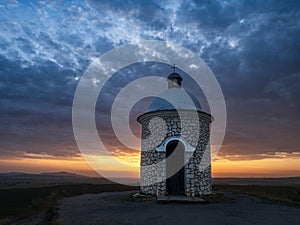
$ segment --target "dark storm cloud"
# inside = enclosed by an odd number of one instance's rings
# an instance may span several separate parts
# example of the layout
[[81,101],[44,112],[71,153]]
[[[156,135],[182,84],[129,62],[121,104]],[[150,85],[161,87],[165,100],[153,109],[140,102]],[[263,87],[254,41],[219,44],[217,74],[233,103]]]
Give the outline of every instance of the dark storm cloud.
[[1,108],[0,112],[1,120],[1,128],[0,126],[1,140],[0,144],[1,150],[1,154],[8,155],[20,154],[20,152],[47,152],[54,155],[70,155],[75,153],[69,150],[69,146],[74,144],[71,123],[71,109],[74,91],[77,83],[73,78],[77,75],[72,71],[60,71],[57,66],[50,62],[45,62],[41,65],[28,68],[22,68],[18,62],[11,62],[1,57],[0,64],[2,69],[0,72],[0,81],[1,87],[0,91],[1,99],[0,98]]
[[296,21],[299,21],[300,13],[295,8],[287,10],[287,5],[274,7],[261,9],[259,13],[253,13],[243,19],[242,23],[251,31],[247,36],[243,36],[243,32],[239,33],[239,26],[236,27],[232,26],[233,32],[238,39],[238,50],[233,52],[233,57],[227,57],[232,55],[232,51],[227,51],[222,49],[214,56],[214,62],[219,62],[212,65],[222,77],[218,76],[227,99],[229,126],[225,142],[229,144],[228,148],[224,147],[223,154],[237,154],[262,153],[279,151],[294,152],[299,151],[299,144],[298,137],[300,132],[298,115],[300,110],[299,99],[300,82],[299,77],[300,66],[298,62],[300,46],[299,43],[300,31]]
[[[70,155],[78,153],[72,132],[71,115],[73,95],[79,79],[92,61],[103,53],[121,44],[146,39],[167,40],[188,48],[202,57],[215,74],[225,95],[228,112],[228,126],[224,144],[221,152],[222,156],[238,155],[256,158],[277,157],[274,152],[287,152],[291,158],[293,152],[299,152],[300,121],[298,117],[300,110],[300,60],[300,5],[298,1],[140,1],[54,1],[46,4],[42,2],[7,1],[7,4],[0,4],[0,21],[3,32],[0,33],[0,112],[1,120],[0,155],[5,156],[20,156],[28,152],[55,155]],[[137,78],[154,74],[166,76],[169,72],[166,66],[155,64],[140,64],[120,71],[108,82],[101,95],[102,105],[98,104],[96,108],[97,127],[106,137],[105,145],[121,145],[118,141],[111,137],[112,131],[109,120],[112,101],[120,90],[129,82]],[[202,93],[185,74],[185,88],[196,95],[205,106]],[[133,112],[138,115],[147,104],[142,104]],[[137,126],[132,115],[131,122],[132,127],[138,135]]]

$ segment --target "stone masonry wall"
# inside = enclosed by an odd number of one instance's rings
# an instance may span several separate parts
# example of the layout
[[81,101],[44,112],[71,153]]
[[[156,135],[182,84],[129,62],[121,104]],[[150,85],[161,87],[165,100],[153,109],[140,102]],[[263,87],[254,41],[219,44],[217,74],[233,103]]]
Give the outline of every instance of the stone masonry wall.
[[157,151],[156,148],[162,144],[166,139],[174,137],[183,139],[196,149],[193,151],[185,151],[185,194],[188,196],[195,196],[211,194],[211,176],[209,136],[210,134],[210,124],[211,120],[209,115],[205,113],[198,113],[186,111],[181,111],[179,116],[177,112],[172,110],[173,111],[165,111],[149,113],[143,115],[138,119],[142,125],[142,140],[141,163],[141,192],[154,195],[166,195],[166,168],[165,159],[166,153],[163,151]]

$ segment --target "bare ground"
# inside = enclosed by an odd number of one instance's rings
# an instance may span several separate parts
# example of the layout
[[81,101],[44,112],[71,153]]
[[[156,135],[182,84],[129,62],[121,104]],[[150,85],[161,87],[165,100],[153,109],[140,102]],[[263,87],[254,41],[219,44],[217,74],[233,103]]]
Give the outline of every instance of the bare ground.
[[137,202],[130,202],[123,199],[131,193],[129,192],[114,192],[112,193],[90,194],[63,199],[59,201],[59,219],[63,225],[171,225],[238,225],[286,225],[300,225],[300,209],[269,203],[260,199],[249,196],[241,195],[230,195],[234,198],[233,202],[209,204],[181,204],[177,203],[167,204],[159,204],[155,201]]

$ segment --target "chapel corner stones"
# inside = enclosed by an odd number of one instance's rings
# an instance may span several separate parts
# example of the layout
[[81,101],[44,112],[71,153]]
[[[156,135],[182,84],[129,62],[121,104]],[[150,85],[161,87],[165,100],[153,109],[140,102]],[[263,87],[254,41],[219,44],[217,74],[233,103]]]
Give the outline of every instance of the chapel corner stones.
[[212,116],[202,110],[198,100],[191,94],[181,88],[182,77],[175,70],[167,77],[168,85],[168,89],[153,100],[148,110],[137,118],[138,122],[142,124],[141,169],[141,193],[159,196],[174,195],[178,195],[191,197],[207,195],[211,194],[211,157],[209,140],[210,138],[210,124],[212,121]]

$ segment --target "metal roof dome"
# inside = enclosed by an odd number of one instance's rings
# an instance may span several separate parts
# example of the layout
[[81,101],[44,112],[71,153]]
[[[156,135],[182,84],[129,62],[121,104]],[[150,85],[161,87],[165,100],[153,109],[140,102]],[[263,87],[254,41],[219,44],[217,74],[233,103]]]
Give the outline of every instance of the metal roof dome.
[[186,110],[192,110],[201,111],[202,113],[202,109],[197,99],[190,93],[181,88],[181,83],[183,79],[180,75],[181,74],[176,73],[176,64],[173,64],[172,68],[174,71],[167,77],[168,85],[168,89],[160,94],[159,96],[155,97],[150,106],[146,112],[146,113],[151,112],[166,110],[173,110],[177,109]]
[[166,110],[182,109],[185,110],[193,110],[202,111],[202,109],[197,99],[190,93],[181,88],[169,88],[169,89],[160,94],[158,97],[155,97],[150,106],[146,112],[152,112]]

